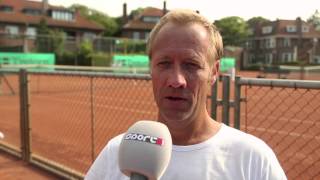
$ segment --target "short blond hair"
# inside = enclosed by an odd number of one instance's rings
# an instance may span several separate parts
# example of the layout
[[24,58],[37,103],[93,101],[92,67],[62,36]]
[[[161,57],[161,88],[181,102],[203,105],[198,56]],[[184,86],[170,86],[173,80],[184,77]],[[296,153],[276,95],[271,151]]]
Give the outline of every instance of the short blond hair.
[[173,10],[169,12],[164,16],[163,16],[153,29],[150,34],[147,44],[147,51],[149,58],[150,59],[151,59],[152,53],[152,46],[156,37],[158,33],[164,25],[170,22],[182,25],[187,25],[192,23],[196,23],[202,25],[208,32],[210,39],[209,57],[211,57],[213,61],[209,61],[209,64],[214,64],[212,63],[216,60],[221,59],[221,58],[223,54],[223,45],[222,38],[218,30],[215,25],[208,20],[206,18],[195,12],[190,10]]

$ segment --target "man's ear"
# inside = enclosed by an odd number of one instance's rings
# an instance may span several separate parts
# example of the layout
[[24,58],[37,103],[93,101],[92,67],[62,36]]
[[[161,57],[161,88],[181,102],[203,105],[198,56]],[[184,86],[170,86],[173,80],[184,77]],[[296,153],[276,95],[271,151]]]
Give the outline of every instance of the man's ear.
[[219,76],[220,63],[220,59],[219,59],[215,61],[212,66],[211,73],[211,77],[212,75],[211,80],[211,85],[213,85],[215,83]]

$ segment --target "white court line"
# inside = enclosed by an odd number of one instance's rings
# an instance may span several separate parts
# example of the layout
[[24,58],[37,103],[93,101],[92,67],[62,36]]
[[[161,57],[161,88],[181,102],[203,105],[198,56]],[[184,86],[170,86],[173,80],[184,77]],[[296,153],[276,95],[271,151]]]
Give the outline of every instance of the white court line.
[[2,138],[3,140],[5,136],[4,135],[0,130],[0,141]]

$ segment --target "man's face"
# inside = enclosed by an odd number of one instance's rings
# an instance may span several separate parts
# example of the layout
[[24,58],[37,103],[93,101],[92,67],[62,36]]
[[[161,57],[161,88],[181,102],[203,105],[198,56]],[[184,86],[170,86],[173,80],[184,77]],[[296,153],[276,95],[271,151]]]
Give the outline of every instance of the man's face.
[[206,29],[200,25],[196,24],[184,25],[179,25],[172,23],[168,23],[162,27],[151,48],[152,52],[151,67],[151,75],[153,84],[153,88],[155,100],[159,109],[159,120],[168,125],[178,125],[182,122],[187,123],[202,117],[203,113],[206,113],[206,100],[210,83],[213,82],[214,70],[213,68],[209,66],[208,59],[209,38]]

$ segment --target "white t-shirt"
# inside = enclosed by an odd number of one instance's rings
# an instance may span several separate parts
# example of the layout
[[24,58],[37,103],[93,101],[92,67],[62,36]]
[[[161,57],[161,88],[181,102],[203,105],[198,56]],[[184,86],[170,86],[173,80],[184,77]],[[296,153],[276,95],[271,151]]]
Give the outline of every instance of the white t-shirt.
[[[220,130],[211,138],[201,143],[187,146],[179,146],[173,145],[171,159],[169,165],[161,179],[162,180],[287,180],[286,176],[271,148],[261,140],[255,137],[225,125],[222,125]],[[91,167],[86,175],[85,180],[129,180],[129,178],[120,172],[118,164],[118,150],[123,134],[113,138],[101,152]]]

